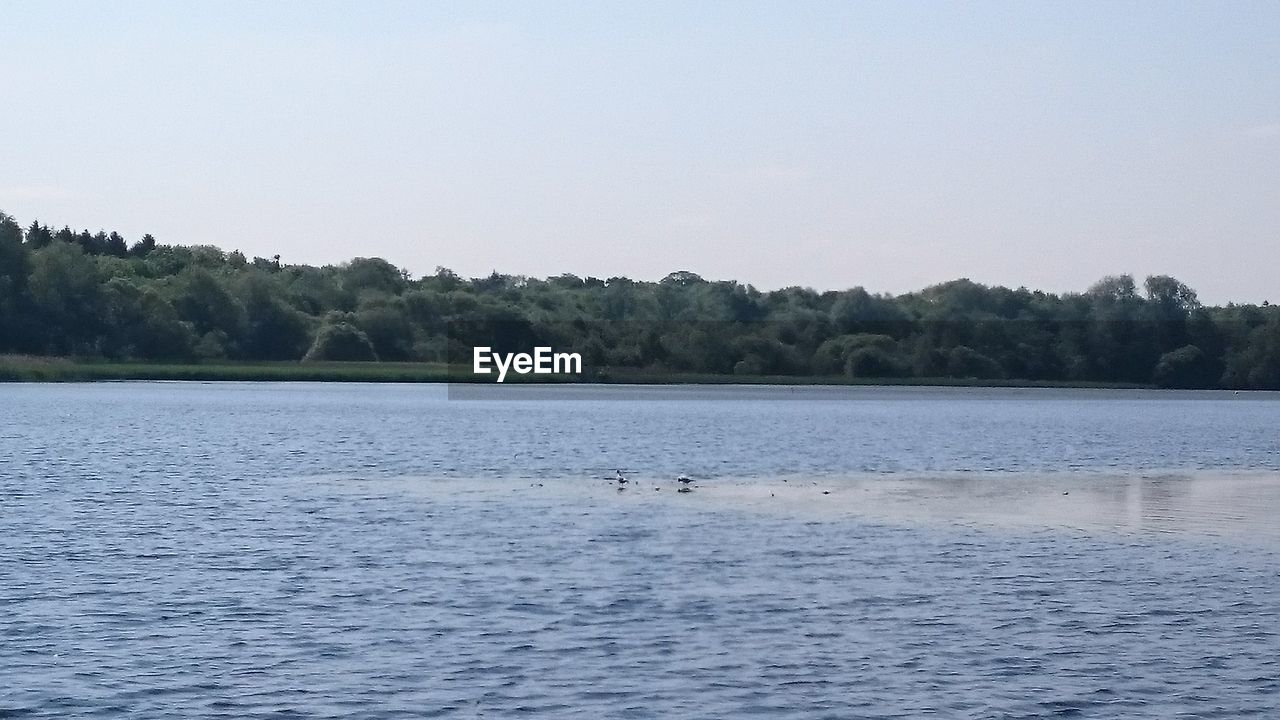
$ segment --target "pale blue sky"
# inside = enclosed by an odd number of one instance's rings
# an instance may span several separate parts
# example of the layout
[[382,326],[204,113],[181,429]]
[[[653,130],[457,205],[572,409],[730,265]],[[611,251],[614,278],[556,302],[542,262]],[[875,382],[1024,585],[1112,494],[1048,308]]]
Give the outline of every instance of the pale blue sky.
[[790,285],[900,292],[957,277],[1058,291],[1083,289],[1105,273],[1170,273],[1193,285],[1208,302],[1280,300],[1280,2],[1043,3],[663,2],[0,2],[0,148],[0,208],[22,220],[155,234],[161,242],[205,243],[312,264],[378,254],[421,275],[442,264],[469,276],[499,272],[658,278],[678,268],[773,288]]

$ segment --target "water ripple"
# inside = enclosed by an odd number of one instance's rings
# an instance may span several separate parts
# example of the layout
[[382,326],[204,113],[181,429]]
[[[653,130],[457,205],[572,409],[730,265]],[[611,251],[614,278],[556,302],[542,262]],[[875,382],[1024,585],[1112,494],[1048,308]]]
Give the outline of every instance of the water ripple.
[[[1280,706],[1280,577],[1265,521],[1278,507],[1268,474],[1198,483],[1198,469],[1275,471],[1246,447],[1275,412],[1264,402],[1241,412],[1202,403],[1214,422],[1233,421],[1210,442],[1143,449],[1151,426],[1206,423],[1179,408],[1122,438],[1072,431],[1074,420],[1007,402],[939,410],[948,422],[1005,414],[932,442],[920,442],[918,409],[899,409],[900,437],[847,452],[858,410],[839,403],[795,404],[744,419],[741,405],[715,403],[683,411],[683,425],[635,405],[597,404],[444,405],[401,390],[121,386],[0,389],[8,413],[0,423],[0,717],[624,717],[914,718],[919,717],[1276,717]],[[642,459],[628,473],[654,486],[679,462],[723,469],[692,494],[616,489],[601,477],[630,462],[601,456],[597,441]],[[1071,406],[1105,428],[1138,422],[1123,403]],[[1075,460],[1098,477],[1044,475],[1046,466]],[[890,423],[893,407],[870,406],[864,428]],[[531,444],[493,442],[514,426]],[[795,430],[793,448],[773,429],[781,418]],[[1010,452],[983,445],[994,431]],[[1038,450],[1050,429],[1064,436]],[[1026,434],[1008,429],[1031,418]],[[819,443],[804,434],[827,428]]]

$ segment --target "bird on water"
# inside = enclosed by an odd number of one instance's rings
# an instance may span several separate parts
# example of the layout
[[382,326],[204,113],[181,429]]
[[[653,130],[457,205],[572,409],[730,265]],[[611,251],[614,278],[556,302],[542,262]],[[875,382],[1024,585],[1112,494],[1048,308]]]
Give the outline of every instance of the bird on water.
[[630,481],[621,473],[620,469],[616,469],[616,479],[619,485],[624,485]]

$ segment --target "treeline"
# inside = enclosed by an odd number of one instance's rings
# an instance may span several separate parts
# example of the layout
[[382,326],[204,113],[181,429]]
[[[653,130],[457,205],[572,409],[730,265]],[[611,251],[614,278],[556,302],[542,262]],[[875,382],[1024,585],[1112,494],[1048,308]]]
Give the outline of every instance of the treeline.
[[0,353],[166,361],[348,360],[469,362],[473,344],[525,351],[537,343],[582,353],[586,365],[604,373],[610,367],[711,374],[1002,379],[1155,384],[1168,387],[1280,389],[1280,309],[1263,304],[1203,308],[1190,288],[1170,276],[1149,276],[1140,287],[1131,275],[1108,276],[1083,293],[1053,294],[956,280],[899,296],[871,294],[861,288],[822,292],[795,287],[765,293],[732,281],[708,281],[690,272],[675,272],[658,282],[561,276],[542,279],[505,275],[466,279],[444,268],[417,280],[381,258],[357,258],[340,266],[295,265],[208,246],[161,246],[149,234],[132,244],[117,233],[55,230],[36,222],[26,227],[0,212]]

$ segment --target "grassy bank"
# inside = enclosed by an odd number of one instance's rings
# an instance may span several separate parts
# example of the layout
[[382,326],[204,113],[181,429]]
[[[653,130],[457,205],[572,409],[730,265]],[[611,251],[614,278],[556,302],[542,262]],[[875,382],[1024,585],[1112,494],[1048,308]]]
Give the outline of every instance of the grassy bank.
[[71,359],[4,356],[0,358],[0,381],[33,382],[70,382],[138,380],[233,381],[427,382],[445,382],[449,380],[449,367],[441,363],[310,363],[288,362],[234,363],[201,363],[197,364],[88,361]]
[[1149,389],[1155,386],[1147,384],[1005,379],[951,378],[852,378],[845,376],[811,376],[771,375],[753,376],[663,372],[629,368],[613,368],[602,372],[593,382],[627,384],[734,384],[757,385],[825,385],[874,386],[992,387],[1092,388],[1101,389]]
[[[0,356],[0,382],[81,382],[138,380],[193,381],[284,381],[430,383],[477,381],[468,374],[469,367],[440,363],[346,362],[175,363],[118,362],[23,356]],[[894,385],[917,386],[1032,387],[1139,388],[1148,386],[1124,384],[942,378],[851,378],[840,376],[745,376],[664,372],[626,368],[613,368],[589,373],[581,379],[574,377],[555,377],[551,381],[646,384],[767,384],[790,385]],[[547,376],[521,376],[510,374],[506,382],[545,382]]]

